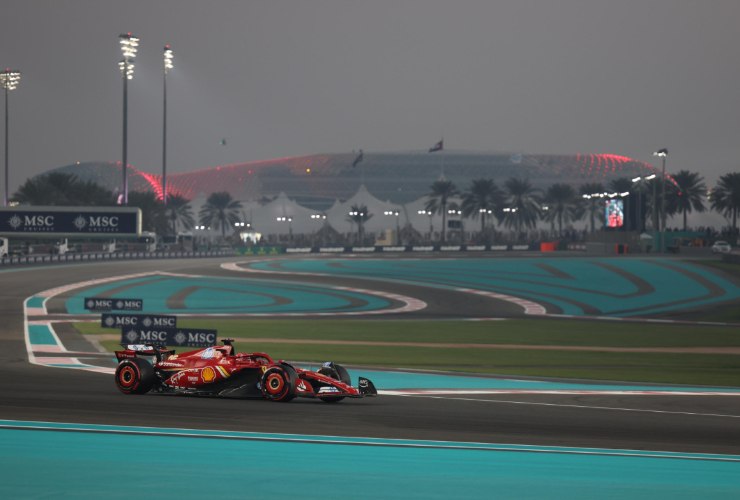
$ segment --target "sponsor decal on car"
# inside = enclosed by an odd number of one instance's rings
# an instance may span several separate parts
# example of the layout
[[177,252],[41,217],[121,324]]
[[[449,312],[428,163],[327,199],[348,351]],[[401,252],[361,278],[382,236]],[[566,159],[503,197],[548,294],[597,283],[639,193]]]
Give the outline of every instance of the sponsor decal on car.
[[157,367],[162,368],[179,368],[183,367],[183,366],[182,362],[163,361],[163,362],[158,363]]
[[203,369],[202,374],[202,378],[205,383],[209,383],[213,381],[216,377],[216,373],[212,367],[207,367]]
[[326,387],[321,387],[319,390],[319,394],[330,393],[337,393],[341,392],[338,388],[329,386],[324,386]]

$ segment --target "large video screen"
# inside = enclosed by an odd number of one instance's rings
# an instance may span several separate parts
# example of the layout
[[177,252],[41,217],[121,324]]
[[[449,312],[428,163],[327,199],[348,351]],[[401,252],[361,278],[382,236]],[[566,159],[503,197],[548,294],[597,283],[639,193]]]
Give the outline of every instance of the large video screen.
[[606,201],[605,210],[606,226],[610,228],[618,228],[624,226],[624,204],[622,199],[611,199]]

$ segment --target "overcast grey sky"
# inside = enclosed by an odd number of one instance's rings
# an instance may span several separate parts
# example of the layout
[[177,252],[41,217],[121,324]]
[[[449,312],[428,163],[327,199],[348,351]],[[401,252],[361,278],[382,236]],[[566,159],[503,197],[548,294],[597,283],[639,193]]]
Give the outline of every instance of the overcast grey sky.
[[129,162],[143,171],[161,173],[162,81],[162,47],[169,42],[175,51],[175,68],[168,77],[169,127],[168,171],[182,172],[220,164],[317,153],[340,153],[362,148],[367,152],[426,150],[443,136],[448,150],[565,154],[576,153],[613,153],[653,162],[652,151],[669,148],[668,171],[683,169],[701,172],[711,186],[722,173],[740,170],[740,1],[736,0],[182,0],[0,0],[0,66],[23,71],[20,88],[10,94],[11,191],[31,175],[77,161],[118,161],[121,157],[122,82],[116,65],[120,59],[118,34],[129,31],[141,38],[135,76],[129,87]]

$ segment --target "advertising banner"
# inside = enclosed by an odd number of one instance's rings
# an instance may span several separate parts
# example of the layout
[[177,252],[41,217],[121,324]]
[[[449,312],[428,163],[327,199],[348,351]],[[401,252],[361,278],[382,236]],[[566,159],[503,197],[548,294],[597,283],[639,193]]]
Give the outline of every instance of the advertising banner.
[[154,328],[132,327],[123,327],[121,330],[121,344],[151,344],[168,346],[197,347],[210,347],[215,345],[217,340],[217,330],[203,329],[173,328]]
[[141,311],[143,308],[143,299],[116,298],[94,297],[84,298],[84,308],[91,311],[110,311],[114,310],[127,311]]
[[134,314],[103,313],[101,316],[101,327],[106,328],[136,327],[151,328],[177,328],[177,317],[173,316]]
[[13,237],[19,236],[64,237],[70,238],[79,237],[85,237],[138,236],[141,232],[141,210],[133,207],[46,207],[18,206],[0,208],[0,236]]

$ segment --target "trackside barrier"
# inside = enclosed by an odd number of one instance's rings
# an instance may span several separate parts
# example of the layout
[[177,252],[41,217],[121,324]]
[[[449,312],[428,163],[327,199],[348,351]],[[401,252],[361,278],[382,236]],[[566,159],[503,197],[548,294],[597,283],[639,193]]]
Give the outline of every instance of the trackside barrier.
[[218,250],[220,251],[195,251],[185,252],[181,251],[141,252],[89,253],[69,253],[62,255],[39,255],[17,256],[4,256],[0,261],[0,267],[4,266],[55,263],[86,262],[93,262],[113,260],[146,259],[194,258],[219,257],[235,255],[235,251]]
[[307,254],[311,253],[330,254],[339,254],[343,253],[350,254],[377,253],[412,253],[435,252],[496,252],[519,251],[540,251],[540,243],[529,245],[415,245],[375,246],[334,246],[304,247],[286,248],[284,253],[291,254]]

